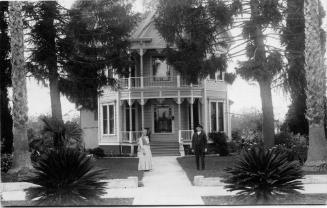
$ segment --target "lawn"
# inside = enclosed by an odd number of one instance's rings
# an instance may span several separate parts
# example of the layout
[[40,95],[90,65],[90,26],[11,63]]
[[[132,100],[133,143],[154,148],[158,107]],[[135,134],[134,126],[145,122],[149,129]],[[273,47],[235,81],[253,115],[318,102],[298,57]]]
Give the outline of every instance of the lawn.
[[[106,169],[104,176],[105,176],[105,179],[125,179],[130,176],[138,176],[138,177],[140,181],[143,177],[143,173],[138,171],[138,158],[102,158],[104,159],[99,159],[95,160],[95,164],[97,168],[102,168]],[[5,173],[1,173],[1,181],[4,182],[18,182],[17,175],[12,175]]]
[[188,156],[186,157],[181,157],[177,158],[178,161],[181,166],[186,173],[190,181],[193,182],[193,179],[195,175],[202,175],[205,177],[221,177],[225,175],[224,168],[232,166],[234,162],[235,158],[235,156],[228,156],[224,157],[216,156],[208,156],[205,158],[206,168],[207,169],[198,171],[196,168],[195,157],[193,156]]
[[[95,202],[88,204],[82,206],[89,206],[87,205],[96,206],[100,206],[98,205],[107,206],[129,206],[133,204],[133,198],[105,198],[107,199],[102,199],[94,203]],[[3,201],[1,202],[3,206],[22,206],[26,207],[31,206],[29,207],[36,206],[41,206],[36,204],[31,201]],[[56,205],[59,206],[61,205]]]
[[95,162],[96,166],[97,167],[106,169],[105,174],[105,178],[108,179],[124,179],[131,176],[138,176],[138,177],[140,181],[143,177],[143,173],[142,171],[138,172],[138,158],[105,158],[101,159],[97,159]]
[[[304,194],[302,195],[294,196],[290,196],[280,197],[273,200],[272,200],[266,204],[270,205],[306,205],[304,204],[311,205],[325,205],[327,201],[327,194]],[[255,205],[255,203],[251,202],[249,201],[251,200],[245,200],[241,201],[236,199],[231,196],[204,196],[202,198],[206,206],[207,205]]]

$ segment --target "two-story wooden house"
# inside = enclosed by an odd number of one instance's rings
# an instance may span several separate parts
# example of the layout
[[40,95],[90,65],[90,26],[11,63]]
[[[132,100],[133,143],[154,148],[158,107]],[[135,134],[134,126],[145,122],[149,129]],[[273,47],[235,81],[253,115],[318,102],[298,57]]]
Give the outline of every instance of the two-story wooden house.
[[183,154],[183,145],[190,143],[194,125],[199,123],[203,126],[206,133],[213,131],[224,131],[229,137],[231,136],[230,107],[228,96],[227,84],[224,80],[224,73],[219,73],[202,80],[196,85],[187,83],[166,61],[160,52],[167,45],[156,29],[153,20],[155,12],[151,12],[140,23],[131,36],[131,48],[136,54],[136,66],[130,69],[129,77],[119,77],[119,89],[115,90],[108,86],[103,88],[103,95],[98,98],[98,112],[93,112],[81,109],[81,125],[84,132],[84,137],[86,148],[102,147],[108,153],[135,152],[136,140],[141,136],[141,129],[148,128],[151,132],[151,148],[154,155],[174,155]]

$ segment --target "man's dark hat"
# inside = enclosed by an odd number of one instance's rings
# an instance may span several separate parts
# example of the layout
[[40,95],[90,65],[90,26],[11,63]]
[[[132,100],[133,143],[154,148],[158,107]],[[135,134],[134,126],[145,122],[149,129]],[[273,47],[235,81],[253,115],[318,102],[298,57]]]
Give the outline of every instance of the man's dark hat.
[[197,124],[196,127],[196,128],[199,127],[203,129],[203,126],[201,124]]

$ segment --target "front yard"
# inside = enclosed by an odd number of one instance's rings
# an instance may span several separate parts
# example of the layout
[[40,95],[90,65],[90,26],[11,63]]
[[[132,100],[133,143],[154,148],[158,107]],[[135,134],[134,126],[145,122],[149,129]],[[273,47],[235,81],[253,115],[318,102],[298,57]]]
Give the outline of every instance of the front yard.
[[[97,168],[101,168],[106,169],[105,174],[104,172],[105,179],[126,179],[127,177],[134,176],[138,176],[138,177],[140,181],[143,177],[143,172],[140,172],[137,170],[138,166],[138,158],[104,158],[100,159],[96,159],[95,164]],[[1,173],[1,181],[4,182],[18,182],[17,175],[11,175],[7,173]]]
[[224,169],[227,167],[231,167],[233,165],[235,158],[235,156],[227,156],[223,157],[217,156],[206,156],[205,161],[206,168],[207,169],[198,171],[196,168],[195,157],[193,156],[188,156],[184,157],[181,157],[177,158],[178,161],[181,166],[186,173],[190,181],[193,182],[193,180],[194,176],[198,175],[202,175],[205,177],[221,177],[225,175]]
[[108,179],[126,179],[127,177],[134,176],[138,176],[139,180],[140,181],[143,177],[143,173],[142,171],[138,172],[138,158],[105,158],[101,159],[97,159],[95,162],[97,167],[106,169],[105,174],[105,178]]

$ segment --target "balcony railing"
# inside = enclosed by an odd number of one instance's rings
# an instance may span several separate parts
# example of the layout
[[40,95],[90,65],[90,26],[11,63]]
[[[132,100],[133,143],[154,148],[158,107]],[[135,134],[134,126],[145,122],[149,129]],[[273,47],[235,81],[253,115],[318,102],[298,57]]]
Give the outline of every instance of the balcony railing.
[[136,143],[138,138],[140,138],[142,134],[142,131],[122,131],[120,132],[121,134],[122,142],[125,143]]
[[192,139],[192,136],[194,131],[192,130],[179,130],[179,142],[180,144],[191,143]]
[[144,88],[142,87],[149,88],[166,88],[187,87],[200,87],[201,83],[197,85],[191,84],[184,79],[177,75],[178,76],[160,77],[152,77],[154,76],[146,77],[136,77],[122,78],[118,79],[119,85],[122,89],[131,89]]

